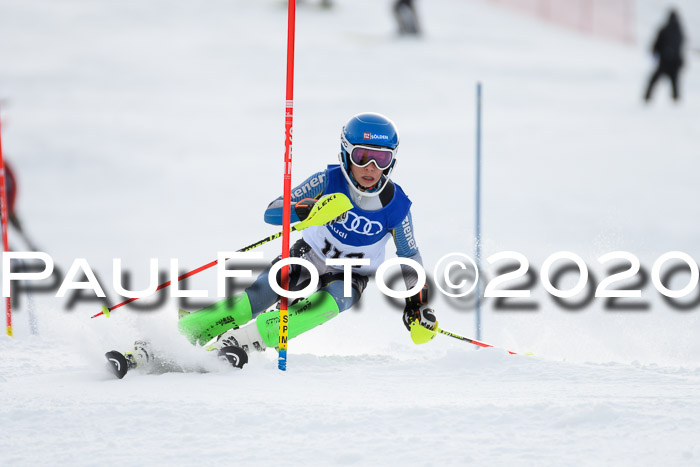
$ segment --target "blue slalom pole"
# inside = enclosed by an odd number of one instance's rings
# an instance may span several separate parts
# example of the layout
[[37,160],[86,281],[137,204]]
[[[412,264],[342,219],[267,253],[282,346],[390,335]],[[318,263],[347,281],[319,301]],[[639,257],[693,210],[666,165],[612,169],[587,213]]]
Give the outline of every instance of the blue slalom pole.
[[[475,176],[476,178],[475,188],[476,192],[475,197],[475,262],[479,272],[481,269],[481,119],[482,97],[482,87],[480,82],[477,82],[476,89],[476,164]],[[481,315],[481,287],[480,282],[480,278],[476,288],[475,303],[475,315],[476,339],[480,341],[482,332]]]

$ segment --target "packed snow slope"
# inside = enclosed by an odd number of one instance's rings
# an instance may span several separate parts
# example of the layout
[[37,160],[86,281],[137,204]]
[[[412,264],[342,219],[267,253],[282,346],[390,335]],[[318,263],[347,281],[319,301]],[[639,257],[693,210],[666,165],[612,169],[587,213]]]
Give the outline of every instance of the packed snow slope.
[[[340,127],[354,113],[376,110],[393,118],[402,133],[395,178],[412,199],[416,238],[432,282],[440,279],[432,270],[444,254],[474,252],[475,84],[483,84],[483,259],[501,251],[518,251],[529,260],[533,281],[510,281],[509,288],[531,288],[531,297],[502,303],[486,298],[482,312],[482,339],[500,348],[475,351],[473,346],[441,335],[422,347],[413,345],[401,322],[401,302],[383,297],[372,281],[357,308],[290,342],[288,372],[277,372],[275,351],[251,356],[251,364],[239,372],[186,343],[176,332],[177,307],[195,309],[216,301],[216,274],[209,270],[190,279],[186,288],[207,290],[210,296],[179,303],[165,292],[151,299],[152,308],[123,307],[107,318],[89,319],[104,305],[122,301],[113,291],[113,258],[120,258],[134,289],[147,287],[150,257],[167,273],[171,257],[186,271],[278,231],[262,222],[262,212],[282,190],[287,6],[279,0],[186,2],[0,0],[0,110],[3,151],[20,180],[17,210],[28,236],[56,262],[57,272],[31,293],[19,293],[14,316],[15,338],[0,338],[0,448],[2,465],[198,465],[210,463],[316,465],[697,465],[700,461],[700,393],[698,290],[675,302],[663,299],[651,281],[653,263],[667,251],[681,251],[698,260],[699,211],[696,175],[699,171],[700,85],[697,55],[688,54],[682,78],[682,102],[671,103],[668,82],[659,83],[651,104],[640,100],[653,63],[647,52],[655,30],[639,31],[637,45],[592,39],[479,1],[435,0],[418,3],[424,34],[419,38],[397,38],[388,0],[337,1],[331,10],[318,9],[312,0],[298,6],[297,16],[293,183],[337,160]],[[131,374],[119,382],[105,372],[103,354],[110,349],[127,350],[135,339],[146,337],[185,364],[207,372]],[[567,250],[581,257],[591,271],[587,291],[558,303],[545,289],[540,274],[549,254]],[[643,273],[616,285],[641,291],[641,297],[613,303],[589,294],[611,269],[597,258],[613,251],[627,251],[639,257]],[[451,300],[433,287],[433,302],[441,328],[474,338],[474,296]],[[87,290],[55,297],[58,286],[76,258],[85,258],[108,296],[99,301]],[[639,7],[639,24],[657,25],[664,19],[660,1]],[[687,265],[665,283],[676,291],[688,283]],[[555,281],[561,290],[574,287],[577,275],[570,271]],[[279,253],[279,242],[260,247],[268,261]],[[483,264],[488,281],[504,263]],[[9,240],[18,251],[26,245],[13,229]]]

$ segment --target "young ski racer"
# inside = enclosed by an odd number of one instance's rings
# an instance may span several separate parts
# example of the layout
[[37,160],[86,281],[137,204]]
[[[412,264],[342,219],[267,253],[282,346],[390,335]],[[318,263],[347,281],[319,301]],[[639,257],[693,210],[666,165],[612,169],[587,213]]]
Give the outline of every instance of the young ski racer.
[[[397,256],[423,263],[414,238],[410,208],[411,202],[399,185],[389,179],[396,163],[399,135],[395,124],[385,116],[375,113],[361,113],[351,118],[342,129],[340,162],[312,175],[291,191],[292,222],[303,221],[320,197],[334,193],[344,193],[352,202],[352,208],[330,224],[312,226],[302,230],[302,237],[290,248],[290,256],[308,260],[319,272],[318,291],[290,306],[288,338],[293,338],[324,323],[357,303],[370,277],[384,261],[386,242],[393,237]],[[192,313],[182,313],[178,328],[191,342],[206,345],[215,338],[207,349],[217,350],[235,366],[242,367],[248,360],[247,353],[254,350],[260,351],[278,344],[279,312],[275,310],[266,311],[281,298],[268,283],[269,267],[244,292]],[[437,323],[432,309],[427,307],[427,288],[407,299],[402,322],[410,330],[420,324],[421,339],[427,341],[434,336]],[[152,359],[147,344],[137,342],[134,351],[123,356],[116,351],[106,354],[120,379],[129,368],[143,366]],[[369,265],[352,266],[352,296],[344,297],[343,265],[326,265],[327,258],[348,258],[369,259]],[[305,267],[293,264],[289,268],[289,291],[303,290],[310,283],[310,273]],[[268,205],[264,218],[268,224],[282,225],[283,200],[281,196]],[[407,291],[416,285],[419,276],[412,267],[401,265]]]

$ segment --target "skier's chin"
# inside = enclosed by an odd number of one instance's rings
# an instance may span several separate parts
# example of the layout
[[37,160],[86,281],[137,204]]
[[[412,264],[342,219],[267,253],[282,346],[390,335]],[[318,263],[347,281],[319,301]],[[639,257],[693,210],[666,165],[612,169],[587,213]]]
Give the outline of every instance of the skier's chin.
[[378,180],[373,179],[375,178],[367,177],[362,177],[360,181],[360,185],[361,185],[363,189],[370,189],[374,186],[375,186]]

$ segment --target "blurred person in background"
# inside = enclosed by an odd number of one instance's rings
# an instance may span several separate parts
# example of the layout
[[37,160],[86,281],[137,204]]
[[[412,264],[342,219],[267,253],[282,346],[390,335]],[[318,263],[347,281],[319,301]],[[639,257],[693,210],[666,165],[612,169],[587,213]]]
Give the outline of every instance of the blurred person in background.
[[394,14],[399,24],[399,34],[404,35],[415,35],[419,34],[418,19],[416,10],[412,0],[397,0],[393,7]]
[[28,249],[34,251],[39,251],[27,236],[23,228],[15,208],[17,193],[17,180],[11,167],[7,161],[4,161],[7,202],[8,225],[13,227],[25,242]]
[[[319,8],[329,9],[333,7],[333,5],[332,0],[319,0],[321,1],[317,4],[313,4],[316,6],[321,7]],[[296,4],[300,6],[306,3],[304,0],[296,0]]]
[[654,86],[659,78],[665,75],[671,80],[673,100],[679,100],[678,79],[679,73],[683,65],[682,48],[684,39],[684,35],[679,20],[677,11],[672,9],[669,14],[666,24],[660,29],[658,33],[652,49],[652,54],[658,59],[658,64],[656,69],[650,78],[645,96],[645,101],[650,101]]
[[21,224],[15,210],[15,203],[17,191],[16,177],[8,162],[4,162],[5,171],[6,197],[8,205],[7,207],[8,223],[10,225],[20,232],[22,232]]

